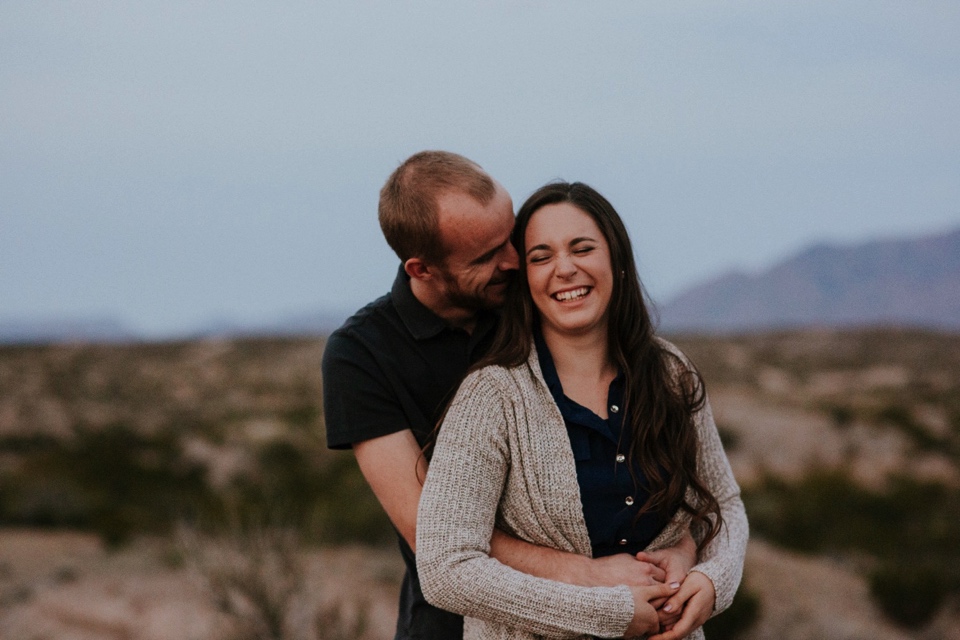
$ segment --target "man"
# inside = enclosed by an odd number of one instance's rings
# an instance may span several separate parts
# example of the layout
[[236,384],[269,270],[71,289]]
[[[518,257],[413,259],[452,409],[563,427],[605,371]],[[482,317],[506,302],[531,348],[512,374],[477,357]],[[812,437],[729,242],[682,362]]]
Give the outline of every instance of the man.
[[[506,289],[520,262],[510,240],[514,219],[512,202],[506,191],[477,165],[457,154],[429,150],[410,157],[390,176],[380,193],[379,218],[386,239],[402,263],[390,293],[364,307],[329,338],[323,358],[324,402],[328,447],[353,448],[359,467],[398,532],[400,547],[407,569],[402,588],[396,639],[455,640],[462,637],[462,618],[428,605],[420,590],[414,555],[417,508],[426,461],[420,452],[468,367],[487,351],[498,320],[495,311],[504,301]],[[586,586],[606,586],[681,579],[696,559],[691,538],[673,553],[643,554],[642,563],[627,555],[593,559],[535,546],[496,531],[491,542],[491,554],[506,565],[534,575]]]

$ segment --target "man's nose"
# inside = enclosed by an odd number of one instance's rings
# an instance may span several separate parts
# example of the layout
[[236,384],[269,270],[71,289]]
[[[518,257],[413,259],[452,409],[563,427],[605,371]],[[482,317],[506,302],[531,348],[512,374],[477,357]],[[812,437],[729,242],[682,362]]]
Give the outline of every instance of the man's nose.
[[505,246],[498,268],[502,271],[509,271],[519,269],[519,257],[517,252],[512,243],[508,242]]

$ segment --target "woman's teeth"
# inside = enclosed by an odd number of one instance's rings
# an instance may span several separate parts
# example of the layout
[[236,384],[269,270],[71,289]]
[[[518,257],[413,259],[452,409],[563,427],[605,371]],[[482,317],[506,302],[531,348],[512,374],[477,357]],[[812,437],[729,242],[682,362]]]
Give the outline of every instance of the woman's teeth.
[[589,287],[580,287],[582,288],[566,291],[556,293],[553,297],[557,300],[562,302],[581,298],[585,296],[589,293]]

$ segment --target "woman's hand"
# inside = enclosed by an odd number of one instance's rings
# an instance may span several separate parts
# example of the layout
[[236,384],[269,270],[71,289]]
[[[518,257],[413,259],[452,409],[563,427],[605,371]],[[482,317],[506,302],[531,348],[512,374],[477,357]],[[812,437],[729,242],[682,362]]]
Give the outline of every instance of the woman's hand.
[[634,616],[625,632],[625,638],[632,638],[655,633],[660,630],[660,621],[656,609],[649,603],[653,600],[667,598],[677,592],[681,585],[677,583],[669,584],[656,584],[648,586],[634,586],[630,587],[634,600]]
[[[660,610],[660,622],[664,631],[658,634],[649,636],[648,640],[677,640],[685,637],[706,622],[713,612],[716,598],[714,585],[706,575],[693,570],[686,577],[677,592],[670,597]],[[680,618],[674,622],[674,616],[679,613]]]

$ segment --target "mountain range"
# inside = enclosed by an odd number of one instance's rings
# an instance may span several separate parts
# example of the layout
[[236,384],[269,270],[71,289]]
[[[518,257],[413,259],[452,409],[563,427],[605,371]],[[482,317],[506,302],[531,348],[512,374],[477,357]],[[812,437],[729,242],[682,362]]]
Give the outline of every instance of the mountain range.
[[[817,244],[759,273],[732,272],[696,285],[660,306],[661,326],[665,331],[721,333],[812,326],[846,327],[887,325],[934,328],[952,331],[960,330],[960,228],[950,232],[909,239],[892,239],[853,245]],[[107,319],[46,319],[39,321],[0,321],[0,343],[87,342],[131,342],[139,339],[136,333],[115,320]],[[348,316],[347,312],[318,311],[280,319],[274,323],[255,325],[226,321],[213,322],[182,338],[229,337],[264,335],[325,335],[334,329]]]
[[855,326],[910,326],[954,330],[960,329],[960,228],[950,232],[911,239],[892,239],[847,246],[823,244],[815,245],[759,273],[733,272],[695,286],[669,301],[661,309],[661,326],[669,331],[733,332],[806,326],[850,327]]

